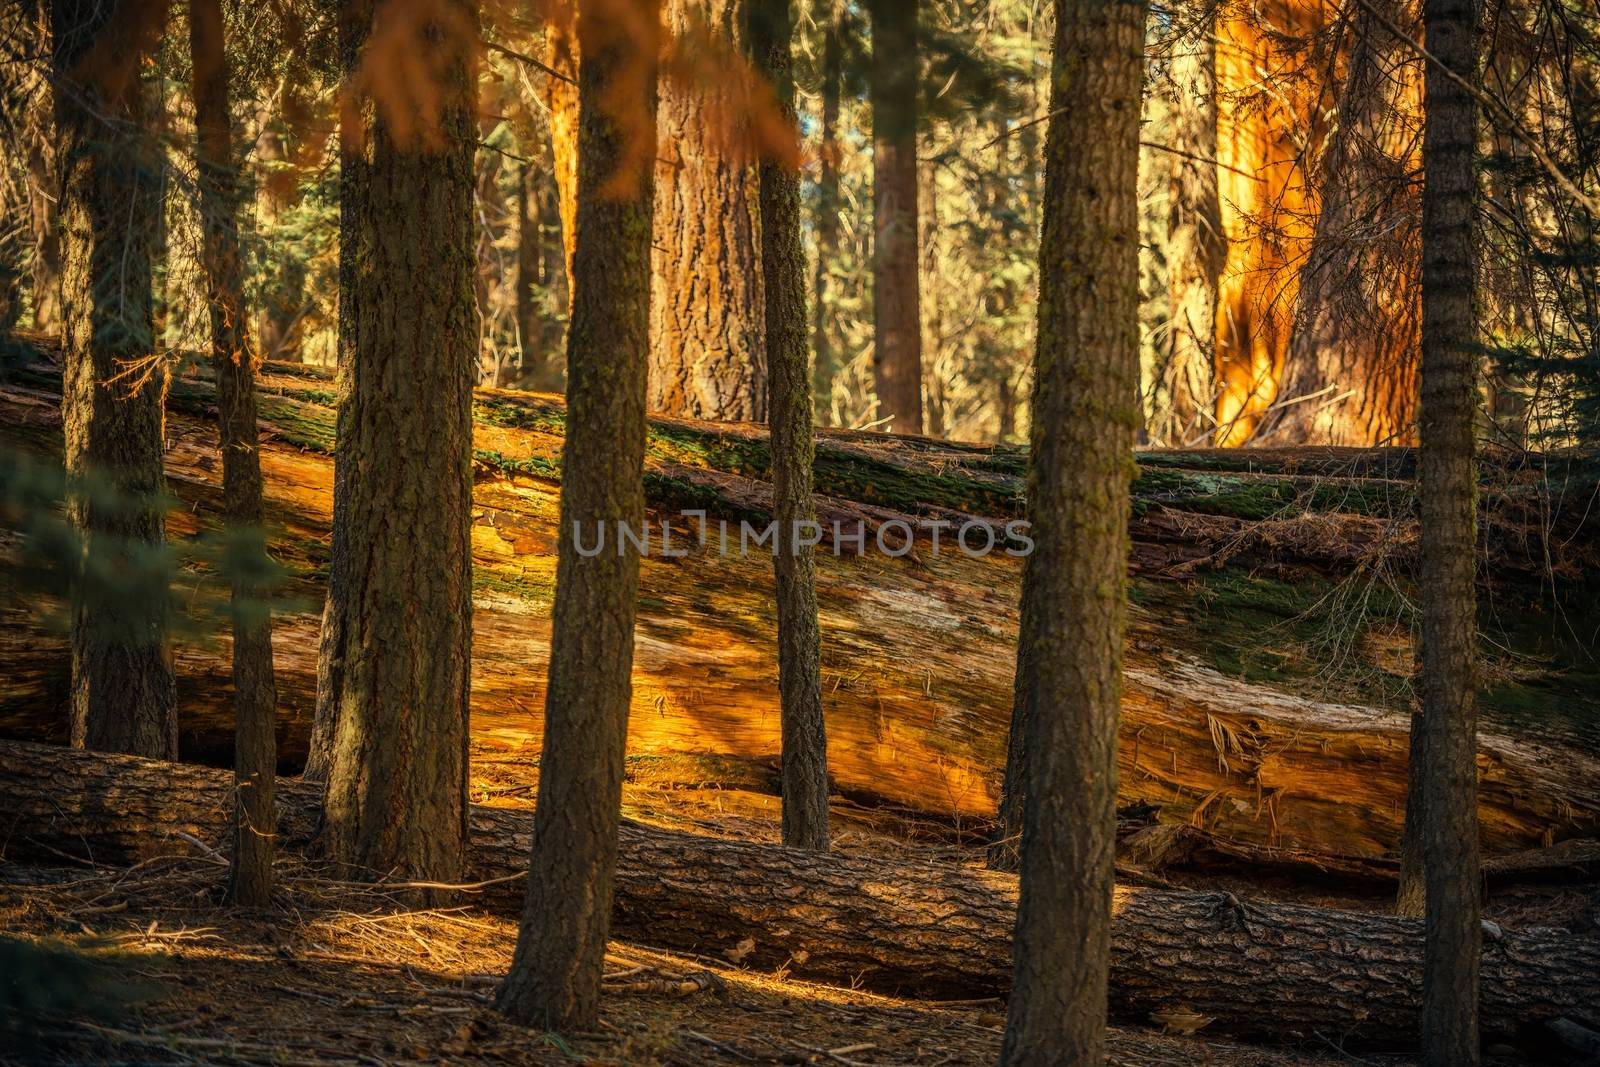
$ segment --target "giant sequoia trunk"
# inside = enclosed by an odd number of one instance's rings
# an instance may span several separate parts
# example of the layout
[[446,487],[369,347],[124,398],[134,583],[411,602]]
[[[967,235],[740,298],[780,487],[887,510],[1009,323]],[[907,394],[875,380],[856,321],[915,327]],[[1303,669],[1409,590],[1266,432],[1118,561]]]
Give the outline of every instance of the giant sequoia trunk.
[[[994,996],[1008,989],[1016,879],[967,868],[803,851],[696,836],[624,822],[621,833],[614,929],[627,939],[714,956],[731,951],[752,968],[911,995]],[[1413,920],[1295,905],[1246,902],[1227,894],[1119,888],[1114,898],[1110,999],[1113,1016],[1140,1023],[1180,1005],[1215,1019],[1209,1031],[1404,1050],[1414,1045],[1420,986],[1421,925]],[[0,744],[0,807],[8,812],[8,858],[59,862],[61,852],[113,863],[189,851],[179,832],[220,843],[229,782],[224,772],[10,742]],[[1600,1026],[1600,941],[1548,927],[1497,930],[1484,951],[1483,1022],[1486,1038],[1502,1040],[1552,1018]],[[467,879],[492,882],[463,897],[503,914],[517,913],[533,818],[525,811],[473,807]],[[280,781],[280,834],[286,848],[303,848],[319,817],[316,790],[291,780]]]
[[889,420],[885,428],[897,434],[922,433],[922,368],[918,246],[919,227],[916,146],[920,69],[917,57],[917,3],[913,0],[874,0],[869,6],[872,22],[871,95],[874,151],[873,192],[874,226],[873,259],[874,368],[879,418]]
[[766,368],[757,231],[745,118],[739,114],[736,90],[727,84],[727,61],[744,52],[746,0],[665,0],[664,21],[678,77],[663,82],[658,117],[659,158],[655,178],[651,295],[649,396],[651,409],[670,415],[729,421],[763,421],[766,416]]
[[[440,65],[439,111],[406,139],[369,105],[358,129],[342,131],[347,156],[353,157],[342,196],[344,251],[357,262],[342,265],[341,350],[346,384],[338,438],[339,481],[321,700],[326,712],[327,846],[332,857],[366,871],[403,871],[416,878],[451,879],[460,871],[464,819],[471,622],[471,392],[477,376],[477,316],[473,301],[473,82],[465,44],[432,25],[415,44],[433,51]],[[373,14],[363,0],[352,0],[345,11],[353,46]],[[457,20],[475,22],[475,2],[463,0],[452,8]]]
[[262,907],[270,902],[272,879],[273,786],[276,769],[274,718],[275,703],[270,620],[264,576],[270,572],[262,528],[262,487],[255,390],[257,359],[248,335],[237,215],[241,192],[238,167],[234,160],[228,94],[228,68],[220,0],[191,0],[189,13],[204,244],[201,258],[208,279],[213,369],[216,384],[225,514],[232,544],[230,553],[233,635],[232,668],[236,725],[235,758],[236,802],[231,897],[241,904]]
[[[1192,822],[1229,841],[1313,860],[1338,855],[1378,862],[1397,854],[1406,791],[1407,701],[1404,686],[1414,655],[1405,598],[1415,597],[1414,455],[1406,450],[1142,451],[1131,520],[1133,571],[1119,763],[1122,805],[1149,805],[1161,821]],[[825,539],[817,554],[830,771],[836,792],[980,824],[994,816],[1011,705],[1020,564],[1001,549],[970,559],[953,542],[962,521],[998,524],[1021,516],[1026,451],[828,430],[817,437],[814,479]],[[1485,850],[1496,854],[1600,830],[1593,650],[1562,635],[1596,624],[1582,591],[1600,572],[1594,465],[1582,458],[1489,453],[1480,471],[1486,627],[1480,810]],[[781,746],[775,709],[772,562],[767,551],[739,554],[738,520],[771,521],[770,455],[766,434],[752,427],[653,419],[646,443],[646,491],[657,550],[661,518],[674,518],[674,559],[654,551],[643,564],[628,746],[632,759],[692,753],[771,767]],[[539,748],[566,410],[558,398],[480,391],[475,404],[473,733],[480,744]],[[305,756],[315,690],[319,619],[303,605],[320,602],[329,579],[333,419],[326,375],[309,367],[269,364],[260,379],[266,515],[272,553],[295,575],[275,628],[282,760],[294,768]],[[65,639],[13,605],[0,619],[0,728],[13,737],[57,736],[68,671]],[[221,527],[212,388],[205,376],[175,381],[170,406],[174,536]],[[227,763],[232,735],[227,647],[184,639],[177,647],[185,756]],[[46,457],[60,457],[59,371],[42,360],[0,384],[0,441]],[[925,527],[910,555],[887,559],[872,544],[879,525],[894,520],[948,523],[938,555]],[[1552,566],[1571,595],[1559,615],[1539,608]],[[696,546],[685,507],[709,510],[708,544]],[[848,539],[857,519],[867,523],[865,555]],[[730,521],[730,553],[717,552],[719,518]],[[969,547],[985,544],[982,526],[969,530]]]
[[63,412],[66,470],[76,484],[71,515],[82,539],[72,607],[71,732],[75,745],[168,758],[178,754],[174,680],[167,647],[168,573],[159,556],[165,533],[159,497],[165,490],[162,431],[166,372],[156,351],[152,307],[152,243],[161,216],[159,160],[145,126],[143,63],[159,32],[159,11],[132,0],[56,0],[51,15],[62,259]]
[[1419,313],[1418,203],[1415,192],[1421,63],[1364,9],[1353,15],[1354,40],[1338,105],[1338,120],[1324,156],[1316,224],[1301,275],[1294,333],[1278,392],[1280,406],[1266,416],[1252,440],[1259,444],[1324,444],[1361,446],[1410,443],[1415,439]]

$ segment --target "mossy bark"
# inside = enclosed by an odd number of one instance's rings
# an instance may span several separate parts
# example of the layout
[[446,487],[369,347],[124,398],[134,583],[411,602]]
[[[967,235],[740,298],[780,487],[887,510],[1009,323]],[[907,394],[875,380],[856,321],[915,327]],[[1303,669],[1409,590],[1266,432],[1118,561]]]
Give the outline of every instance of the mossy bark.
[[154,342],[152,279],[153,242],[160,218],[160,160],[147,130],[142,66],[159,34],[159,18],[134,0],[56,0],[51,9],[62,263],[63,411],[66,469],[76,485],[70,512],[82,539],[72,607],[71,737],[78,746],[171,759],[177,757],[176,693],[168,643],[169,588],[164,543],[163,403],[167,377]]
[[[466,44],[455,37],[478,17],[474,0],[457,0],[450,21],[421,28],[415,46],[431,52],[440,74],[436,127],[424,123],[404,136],[380,108],[346,116],[363,127],[344,131],[346,152],[363,160],[342,193],[352,265],[341,305],[344,395],[339,426],[334,570],[329,589],[328,673],[318,700],[328,711],[324,847],[331,858],[366,874],[400,872],[411,879],[453,881],[460,873],[465,831],[471,618],[471,399],[478,372],[473,229],[474,81]],[[387,17],[385,8],[353,0],[344,14],[353,21]]]
[[1028,560],[1017,691],[1023,702],[1024,809],[1020,847],[1020,891],[1013,953],[1014,975],[1001,1063],[1098,1063],[1104,1062],[1115,843],[1122,652],[1129,542],[1127,534],[1138,373],[1138,242],[1137,173],[1145,4],[1120,0],[1057,0],[1040,269],[1040,294],[1028,498],[1035,550]]
[[[814,552],[807,540],[816,518],[813,491],[814,428],[808,364],[804,253],[801,234],[799,173],[782,161],[768,158],[759,165],[759,191],[774,511],[779,530],[775,561],[777,604],[777,637],[782,728],[782,840],[787,846],[825,850],[828,844],[827,759],[820,672],[820,645]],[[757,70],[769,79],[786,121],[795,121],[791,44],[793,29],[791,0],[750,0],[750,48]]]
[[267,905],[271,898],[274,829],[273,794],[276,770],[274,719],[276,700],[269,605],[263,579],[268,570],[262,524],[262,486],[255,398],[256,355],[250,343],[244,297],[237,215],[241,192],[238,167],[234,158],[228,96],[228,67],[220,0],[189,0],[189,24],[204,243],[200,257],[208,279],[212,345],[211,360],[216,380],[225,513],[230,542],[233,637],[232,658],[235,722],[235,802],[229,892],[236,904],[255,906]]
[[[610,924],[628,717],[640,562],[637,547],[620,539],[618,523],[639,529],[644,519],[643,470],[649,337],[656,62],[656,42],[639,29],[658,25],[657,0],[630,0],[622,6],[587,0],[577,6],[580,58],[579,189],[573,314],[568,347],[568,420],[563,452],[558,557],[545,709],[545,727],[527,892],[514,959],[498,998],[500,1010],[520,1021],[562,1031],[592,1026],[597,1016],[602,966]],[[579,539],[591,546],[603,530],[607,539],[594,555],[579,552]]]

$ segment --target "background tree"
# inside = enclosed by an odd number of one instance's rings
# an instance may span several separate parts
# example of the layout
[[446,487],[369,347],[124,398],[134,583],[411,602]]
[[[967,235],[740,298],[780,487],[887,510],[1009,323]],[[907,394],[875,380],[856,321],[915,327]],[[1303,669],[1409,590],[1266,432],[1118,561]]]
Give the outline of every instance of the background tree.
[[915,0],[873,0],[868,4],[872,26],[871,92],[874,172],[873,183],[874,238],[873,245],[874,367],[879,418],[889,418],[887,428],[895,433],[918,434],[922,432],[922,367],[918,243],[917,123],[919,74],[918,51],[918,5]]
[[[807,336],[805,260],[801,238],[799,175],[794,160],[766,158],[759,165],[759,195],[765,310],[765,330],[775,518],[779,524],[779,547],[774,556],[777,592],[777,634],[782,730],[782,841],[788,846],[822,850],[828,846],[826,735],[820,681],[820,638],[812,547],[798,543],[797,530],[816,521],[812,476],[814,433]],[[750,48],[757,71],[769,80],[785,122],[793,122],[795,90],[792,75],[793,19],[790,0],[751,0],[749,24]]]
[[[458,877],[465,841],[471,616],[471,392],[478,377],[473,214],[476,12],[473,0],[456,0],[417,22],[394,4],[349,0],[342,13],[352,44],[365,39],[342,117],[346,170],[341,238],[358,269],[341,270],[342,405],[338,429],[334,551],[323,653],[330,666],[319,678],[319,702],[328,712],[324,843],[329,857],[368,872],[447,882]],[[425,56],[434,90],[414,101],[372,75],[404,56]]]
[[[636,547],[623,548],[617,523],[638,529],[644,518],[643,482],[650,291],[658,10],[656,0],[580,0],[577,16],[580,59],[579,187],[572,321],[569,334],[567,432],[563,450],[558,565],[531,868],[515,955],[497,1001],[500,1010],[521,1021],[562,1031],[594,1025],[612,902],[631,680],[639,559]],[[608,539],[602,551],[589,557],[578,553],[574,533],[581,531],[588,545],[603,529]]]
[[242,189],[234,154],[221,0],[189,0],[189,22],[201,214],[205,231],[201,257],[208,280],[213,366],[216,383],[225,516],[228,527],[233,631],[232,666],[235,720],[235,785],[237,794],[230,873],[230,897],[243,905],[265,905],[271,898],[275,824],[272,798],[276,772],[275,704],[270,615],[264,579],[268,571],[262,517],[262,480],[259,454],[254,381],[257,359],[251,345],[244,297],[237,215]]
[[72,594],[71,740],[78,746],[170,759],[177,758],[176,689],[167,645],[168,617],[167,572],[160,562],[164,538],[163,403],[167,377],[155,349],[152,310],[152,242],[160,214],[160,164],[147,131],[142,65],[161,32],[160,7],[127,0],[55,0],[50,11],[62,253],[63,414],[68,475],[77,483],[70,510],[82,537],[82,555]]
[[1045,217],[1041,242],[1039,328],[1028,499],[1035,549],[1026,566],[1027,651],[1026,786],[1013,982],[1001,1062],[1104,1063],[1113,873],[1122,636],[1125,608],[1131,451],[1138,418],[1138,213],[1136,192],[1145,5],[1121,0],[1057,0],[1055,66],[1046,157]]
[[1477,812],[1476,655],[1477,633],[1475,420],[1481,347],[1477,329],[1475,212],[1478,105],[1471,86],[1478,78],[1480,20],[1474,0],[1423,0],[1424,37],[1434,60],[1426,65],[1422,163],[1422,327],[1420,484],[1422,633],[1421,638],[1421,692],[1422,814],[1407,829],[1420,829],[1425,881],[1425,942],[1422,1025],[1424,1062],[1432,1067],[1479,1062],[1478,1019],[1481,881]]
[[664,83],[658,114],[658,143],[661,147],[656,176],[649,391],[651,408],[664,414],[719,420],[762,421],[766,416],[766,368],[756,221],[745,142],[748,123],[737,111],[739,86],[724,59],[744,51],[746,0],[666,0],[663,11],[671,62],[679,75]]

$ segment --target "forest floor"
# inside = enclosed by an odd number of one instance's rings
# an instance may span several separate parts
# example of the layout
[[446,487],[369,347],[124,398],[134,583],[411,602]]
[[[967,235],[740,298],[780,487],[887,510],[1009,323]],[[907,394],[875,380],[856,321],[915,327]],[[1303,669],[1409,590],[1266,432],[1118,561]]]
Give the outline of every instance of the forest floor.
[[[997,1058],[1004,1020],[1000,999],[936,1002],[907,1000],[813,984],[740,966],[738,961],[612,943],[598,1029],[561,1036],[513,1024],[494,1010],[491,997],[515,946],[516,924],[470,904],[424,910],[405,909],[379,890],[333,882],[298,858],[280,858],[278,898],[270,909],[251,911],[219,907],[223,861],[214,854],[149,860],[134,869],[0,865],[0,925],[10,934],[103,962],[105,986],[24,1047],[0,1048],[2,1063],[409,1064],[417,1063],[820,1064],[990,1064]],[[657,781],[631,780],[625,791],[625,814],[658,825],[755,840],[775,840],[777,800],[760,788],[682,787],[684,767],[665,767]],[[1335,1048],[1241,1046],[1182,1031],[1192,1020],[1176,1019],[1112,1033],[1113,1064],[1257,1066],[1402,1062]],[[981,861],[974,829],[841,805],[834,813],[836,847],[859,854],[958,863]],[[505,806],[528,807],[533,797],[534,756],[480,750],[475,761],[474,800]],[[1228,888],[1322,905],[1382,909],[1386,903],[1379,889],[1332,888],[1239,875]],[[1490,907],[1504,920],[1563,922],[1593,906],[1589,889],[1523,891]],[[1219,886],[1215,871],[1171,876],[1181,884]]]

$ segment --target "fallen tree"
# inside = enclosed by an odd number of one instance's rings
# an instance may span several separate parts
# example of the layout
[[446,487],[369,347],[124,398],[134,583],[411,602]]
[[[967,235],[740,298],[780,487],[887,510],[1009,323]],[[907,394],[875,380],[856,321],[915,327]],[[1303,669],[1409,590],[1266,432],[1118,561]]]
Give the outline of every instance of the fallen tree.
[[[1003,993],[1008,981],[1016,880],[979,869],[914,864],[713,839],[628,823],[623,827],[615,928],[620,937],[828,981],[919,995]],[[1420,994],[1420,923],[1376,914],[1236,900],[1232,895],[1121,888],[1115,902],[1112,977],[1114,1015],[1138,1023],[1180,1007],[1215,1019],[1215,1030],[1285,1041],[1321,1037],[1388,1049],[1412,1045]],[[0,743],[0,800],[8,858],[73,856],[122,862],[189,849],[185,835],[213,847],[223,841],[230,783],[226,772],[26,743]],[[1600,940],[1548,929],[1485,929],[1482,1018],[1485,1037],[1510,1037],[1527,1025],[1559,1020],[1600,1027]],[[474,807],[471,819],[473,896],[488,907],[515,916],[530,845],[531,812]],[[320,807],[314,787],[286,779],[280,783],[280,834],[287,847],[303,846],[314,830]]]
[[[1361,872],[1396,856],[1403,818],[1409,727],[1405,688],[1413,651],[1403,583],[1415,549],[1413,454],[1404,448],[1141,452],[1132,521],[1134,571],[1119,768],[1122,803],[1235,845],[1231,858]],[[1020,566],[1001,552],[969,559],[947,528],[939,556],[925,534],[907,557],[819,552],[818,581],[830,771],[837,794],[980,824],[994,814],[1009,722]],[[1589,507],[1596,477],[1579,459],[1494,457],[1484,470],[1484,555],[1493,562],[1495,633],[1486,648],[1479,824],[1490,856],[1600,834],[1600,673],[1589,651],[1540,643],[1568,624],[1527,606],[1547,569],[1565,586],[1600,571],[1600,507]],[[779,752],[771,559],[689,544],[689,522],[676,518],[678,557],[653,553],[642,565],[629,740],[630,759],[700,755],[770,767]],[[557,397],[483,390],[476,404],[472,733],[478,745],[539,748],[565,408]],[[272,554],[295,574],[274,630],[281,754],[303,759],[312,709],[331,506],[333,387],[315,368],[271,364],[260,377],[266,512]],[[818,435],[816,477],[823,520],[1002,523],[1021,514],[1025,451],[840,430]],[[646,486],[655,524],[689,507],[719,518],[764,522],[771,504],[766,436],[758,427],[653,419],[647,446]],[[0,734],[34,741],[59,736],[69,663],[64,637],[13,605],[0,605]],[[168,479],[181,504],[168,515],[168,532],[181,541],[219,526],[221,498],[210,385],[203,375],[174,381],[168,405]],[[232,733],[228,644],[205,633],[180,638],[176,652],[183,757],[228,765]],[[50,457],[60,450],[59,372],[43,357],[0,380],[0,445]],[[220,587],[203,566],[182,575],[185,601]],[[1592,632],[1579,607],[1569,607],[1572,632]],[[14,561],[19,541],[0,541]]]

